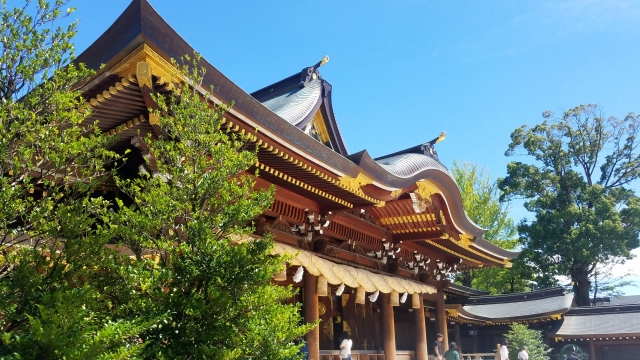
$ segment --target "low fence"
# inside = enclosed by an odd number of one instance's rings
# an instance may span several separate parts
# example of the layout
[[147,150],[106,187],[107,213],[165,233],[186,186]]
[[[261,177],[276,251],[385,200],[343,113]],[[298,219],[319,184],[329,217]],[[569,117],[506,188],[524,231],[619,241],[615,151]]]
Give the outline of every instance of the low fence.
[[461,354],[460,359],[463,360],[495,360],[496,358],[496,354],[494,353],[476,353],[472,354]]

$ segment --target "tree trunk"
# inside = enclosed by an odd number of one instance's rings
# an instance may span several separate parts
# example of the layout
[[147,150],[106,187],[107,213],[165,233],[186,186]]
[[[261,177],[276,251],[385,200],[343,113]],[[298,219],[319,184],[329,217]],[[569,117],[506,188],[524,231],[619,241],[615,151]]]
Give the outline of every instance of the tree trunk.
[[597,296],[598,290],[598,284],[597,273],[594,277],[594,291],[593,295],[592,304],[595,305],[596,303]]
[[571,272],[571,276],[573,284],[574,300],[576,306],[590,306],[591,304],[589,294],[590,287],[589,272],[587,268],[583,266],[573,266]]
[[466,271],[462,273],[462,285],[468,287],[472,287],[472,278],[471,273],[470,271]]

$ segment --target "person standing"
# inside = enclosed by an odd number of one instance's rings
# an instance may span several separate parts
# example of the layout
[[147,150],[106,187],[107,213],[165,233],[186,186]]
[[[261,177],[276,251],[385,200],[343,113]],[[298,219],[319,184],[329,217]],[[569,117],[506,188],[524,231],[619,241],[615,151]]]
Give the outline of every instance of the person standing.
[[446,360],[460,360],[460,356],[457,350],[457,345],[455,342],[451,342],[449,346],[449,349],[443,354],[443,358]]
[[440,333],[437,334],[437,339],[434,343],[434,351],[435,359],[438,360],[442,360],[443,350],[442,345],[443,337],[444,336]]
[[528,351],[526,350],[528,350],[527,346],[523,346],[523,347],[522,351],[518,354],[518,360],[529,360]]
[[509,354],[508,347],[509,343],[508,340],[505,340],[500,348],[500,360],[509,360]]
[[340,359],[344,359],[351,360],[351,355],[352,341],[348,332],[344,331],[341,336],[340,352],[339,355]]

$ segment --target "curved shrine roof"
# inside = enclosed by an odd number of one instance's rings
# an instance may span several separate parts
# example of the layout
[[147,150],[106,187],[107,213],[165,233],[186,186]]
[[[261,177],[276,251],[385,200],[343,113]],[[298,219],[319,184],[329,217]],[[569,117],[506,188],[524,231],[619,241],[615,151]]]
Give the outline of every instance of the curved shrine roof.
[[322,85],[322,80],[316,79],[309,83],[307,86],[289,91],[262,102],[262,104],[291,124],[300,127],[306,125],[305,123],[316,111],[321,99]]
[[[396,202],[407,201],[408,194],[414,192],[419,182],[430,181],[437,189],[428,192],[441,207],[420,213],[412,212],[397,213],[388,221],[404,220],[406,216],[429,216],[429,228],[411,228],[412,233],[426,234],[414,239],[420,241],[429,237],[438,239],[443,232],[464,235],[472,239],[461,248],[452,242],[450,246],[460,252],[448,252],[449,256],[473,258],[473,264],[508,266],[508,260],[517,256],[517,252],[508,252],[481,239],[485,231],[466,217],[459,189],[445,166],[439,162],[433,146],[436,140],[373,160],[366,151],[348,155],[333,113],[330,84],[321,78],[318,69],[324,62],[305,68],[299,73],[250,94],[244,91],[203,58],[200,63],[206,70],[202,86],[214,85],[213,102],[235,102],[229,113],[235,130],[250,134],[259,129],[252,138],[261,145],[259,156],[262,171],[269,180],[291,189],[329,208],[371,207],[375,205],[382,208]],[[114,69],[135,67],[135,53],[143,47],[154,53],[148,55],[161,63],[173,58],[177,59],[195,51],[151,6],[146,0],[133,0],[113,25],[76,59],[91,68],[99,69],[102,64],[106,64],[81,90],[99,107],[110,100],[94,92],[117,85],[122,73]],[[320,142],[301,130],[317,114],[321,114],[330,142]],[[153,87],[163,87],[167,79],[155,75]],[[138,125],[134,123],[127,134],[134,134]],[[131,88],[140,90],[134,77]],[[439,242],[432,247],[447,251]],[[122,145],[129,141],[123,135]],[[138,112],[146,112],[143,104]]]
[[640,305],[622,305],[620,306],[607,306],[585,307],[573,308],[566,313],[563,323],[555,333],[555,337],[568,338],[603,337],[620,336],[640,336]]
[[483,296],[471,297],[463,301],[463,304],[455,305],[447,305],[448,308],[457,310],[460,318],[469,320],[495,322],[509,322],[545,318],[554,316],[558,317],[568,311],[571,307],[574,295],[565,293],[563,288],[559,287],[538,291],[512,294]]
[[448,169],[437,160],[427,155],[412,153],[406,153],[408,154],[403,154],[380,158],[375,160],[381,167],[390,173],[398,177],[405,178],[409,178],[424,171],[431,169],[439,170],[445,173],[449,174]]
[[463,307],[468,313],[480,318],[495,319],[507,319],[532,317],[548,314],[564,313],[570,308],[573,298],[573,294],[565,294],[560,296],[538,299],[517,301],[513,302],[491,304],[473,305],[466,305]]

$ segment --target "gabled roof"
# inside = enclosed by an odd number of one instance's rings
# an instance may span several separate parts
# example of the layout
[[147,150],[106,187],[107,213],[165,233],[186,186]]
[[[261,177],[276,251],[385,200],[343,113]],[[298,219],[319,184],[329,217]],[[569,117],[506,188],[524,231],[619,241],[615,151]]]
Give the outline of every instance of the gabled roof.
[[315,65],[303,69],[298,73],[254,92],[250,94],[269,109],[300,130],[304,130],[318,111],[321,111],[323,120],[328,133],[329,141],[328,146],[342,156],[347,156],[347,149],[338,127],[333,111],[331,95],[332,87],[327,81],[323,79],[318,68],[328,61],[328,55]]

